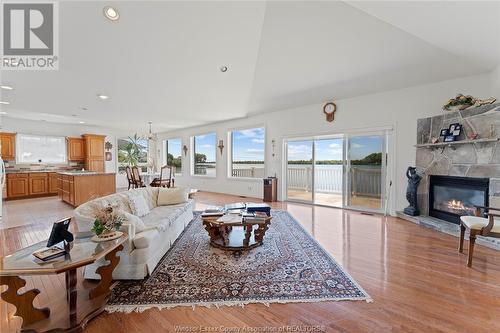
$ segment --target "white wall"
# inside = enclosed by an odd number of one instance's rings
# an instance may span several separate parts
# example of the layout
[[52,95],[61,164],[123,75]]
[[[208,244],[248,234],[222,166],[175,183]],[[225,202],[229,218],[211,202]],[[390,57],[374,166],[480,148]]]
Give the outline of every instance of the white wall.
[[[160,139],[181,137],[184,144],[190,148],[189,142],[192,135],[216,131],[218,139],[223,139],[227,148],[227,131],[233,128],[248,127],[264,125],[266,129],[266,165],[267,175],[276,175],[282,184],[282,143],[285,137],[313,134],[341,133],[358,129],[367,129],[390,126],[394,128],[392,137],[393,151],[389,164],[394,166],[393,191],[390,196],[395,200],[391,210],[395,207],[398,211],[408,205],[405,198],[406,182],[405,172],[408,165],[414,165],[415,161],[416,126],[418,118],[428,117],[442,113],[441,107],[444,102],[458,93],[470,94],[482,97],[490,91],[491,83],[491,75],[479,75],[431,84],[336,101],[337,109],[334,123],[326,122],[322,111],[323,103],[304,106],[205,126],[158,134]],[[217,148],[217,178],[207,178],[189,175],[190,151],[183,159],[183,175],[176,178],[176,184],[194,187],[203,190],[255,197],[262,197],[262,180],[236,180],[227,178],[227,161],[228,151],[226,147],[222,156]],[[271,139],[276,139],[276,157],[271,156]],[[283,198],[280,185],[279,197]]]
[[491,74],[491,96],[497,98],[497,100],[500,100],[500,66],[498,66]]
[[105,172],[117,172],[117,134],[112,130],[94,126],[87,126],[78,124],[63,124],[19,119],[3,116],[1,124],[1,131],[29,134],[64,136],[72,136],[77,137],[83,134],[95,134],[106,135],[106,141],[113,143],[113,151],[112,149],[113,160],[105,162]]

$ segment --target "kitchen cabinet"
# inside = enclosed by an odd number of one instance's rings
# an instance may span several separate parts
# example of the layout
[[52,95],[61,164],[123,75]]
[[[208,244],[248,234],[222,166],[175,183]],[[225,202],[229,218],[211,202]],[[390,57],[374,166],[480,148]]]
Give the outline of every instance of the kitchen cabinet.
[[33,195],[34,196],[39,195],[43,195],[48,193],[48,174],[46,173],[30,173],[29,176],[29,195]]
[[48,192],[51,194],[57,194],[58,192],[59,185],[58,184],[58,174],[56,173],[49,173],[49,179],[48,188]]
[[6,199],[14,199],[31,197],[42,196],[48,196],[57,194],[59,186],[58,183],[58,174],[54,172],[21,172],[17,173],[11,173],[7,174],[7,194]]
[[84,161],[85,159],[85,140],[82,138],[78,138],[68,137],[68,160],[71,161]]
[[7,198],[17,198],[29,196],[29,179],[28,174],[7,174]]
[[1,156],[4,161],[11,161],[15,160],[15,142],[16,134],[12,133],[0,132],[1,155]]
[[115,193],[116,191],[116,176],[114,173],[104,174],[74,174],[74,175],[62,173],[63,174],[59,174],[60,184],[60,196],[63,201],[75,207],[80,205],[90,200],[100,197]]
[[85,168],[87,171],[104,172],[105,160],[105,153],[104,148],[105,136],[102,135],[87,134],[83,135],[85,143]]
[[74,205],[74,178],[73,176],[65,175],[61,175],[61,199],[66,202],[72,205]]

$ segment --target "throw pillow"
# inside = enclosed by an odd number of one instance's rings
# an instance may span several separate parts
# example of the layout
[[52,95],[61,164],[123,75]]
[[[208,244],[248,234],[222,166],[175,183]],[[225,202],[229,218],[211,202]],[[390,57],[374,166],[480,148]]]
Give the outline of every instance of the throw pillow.
[[175,187],[177,188],[160,188],[158,194],[157,205],[160,206],[171,205],[183,203],[188,201],[188,196],[189,192],[187,188]]
[[120,212],[125,218],[124,224],[130,224],[135,226],[135,233],[139,233],[145,230],[145,225],[143,221],[137,216],[124,211],[120,211]]
[[134,216],[142,217],[150,213],[150,209],[144,197],[140,195],[134,195],[129,197],[129,204],[132,212]]

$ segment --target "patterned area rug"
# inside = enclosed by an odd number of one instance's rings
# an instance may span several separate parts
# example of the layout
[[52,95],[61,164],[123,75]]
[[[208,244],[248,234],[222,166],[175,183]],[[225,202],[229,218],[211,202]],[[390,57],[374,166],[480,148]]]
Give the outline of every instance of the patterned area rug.
[[272,211],[272,223],[265,236],[263,245],[252,250],[236,253],[210,247],[208,234],[203,227],[199,213],[195,214],[194,219],[162,259],[151,276],[140,281],[121,281],[114,287],[111,299],[106,309],[111,312],[118,311],[122,312],[141,311],[151,308],[169,308],[177,306],[204,306],[243,305],[251,303],[280,303],[355,300],[371,301],[368,295],[303,228],[287,211]]

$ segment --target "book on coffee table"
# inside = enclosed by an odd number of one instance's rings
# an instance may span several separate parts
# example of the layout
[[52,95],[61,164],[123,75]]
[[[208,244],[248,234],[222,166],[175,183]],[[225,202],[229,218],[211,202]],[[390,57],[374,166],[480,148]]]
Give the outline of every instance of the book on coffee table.
[[241,210],[246,208],[246,205],[247,204],[239,202],[241,203],[236,203],[226,204],[224,208],[226,211],[233,210]]
[[66,252],[63,248],[56,246],[52,246],[52,247],[35,252],[33,254],[36,258],[41,260],[44,261],[50,260],[64,255],[66,254]]
[[201,215],[203,217],[218,216],[222,216],[224,213],[224,208],[219,206],[209,206],[211,207],[207,207]]

